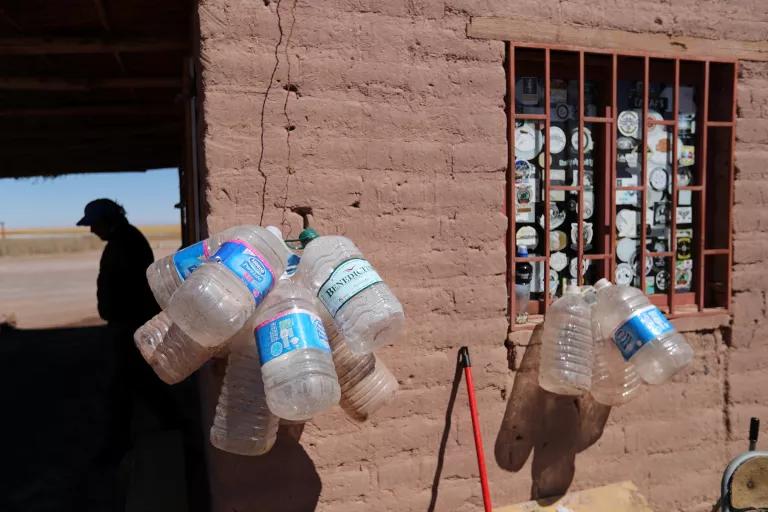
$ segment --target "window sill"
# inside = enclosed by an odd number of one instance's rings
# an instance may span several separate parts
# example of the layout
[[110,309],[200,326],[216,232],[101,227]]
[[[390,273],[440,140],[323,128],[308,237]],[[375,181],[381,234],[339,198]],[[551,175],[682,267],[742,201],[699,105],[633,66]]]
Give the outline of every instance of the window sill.
[[[680,332],[709,331],[730,326],[732,317],[726,308],[708,308],[700,311],[692,306],[689,311],[686,306],[676,308],[676,314],[671,316],[667,315],[676,329]],[[520,324],[512,324],[508,339],[516,345],[526,345],[532,332],[539,324],[543,323],[544,315],[529,315],[528,323]]]

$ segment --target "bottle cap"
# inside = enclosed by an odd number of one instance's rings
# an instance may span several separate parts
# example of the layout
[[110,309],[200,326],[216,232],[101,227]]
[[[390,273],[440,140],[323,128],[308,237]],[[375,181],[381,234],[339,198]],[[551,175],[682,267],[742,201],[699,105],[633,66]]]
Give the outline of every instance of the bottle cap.
[[283,236],[281,231],[278,227],[271,225],[270,225],[266,227],[266,229],[281,240],[283,240]]
[[517,248],[517,256],[520,257],[527,257],[528,255],[528,251],[527,246],[523,245],[518,245]]
[[577,280],[573,279],[569,279],[567,282],[567,286],[565,290],[565,293],[569,295],[578,294],[580,294],[580,288],[577,283]]
[[299,238],[300,243],[301,241],[302,248],[305,248],[311,241],[320,236],[317,231],[310,227],[311,228],[306,228],[300,233]]
[[598,290],[605,288],[609,286],[612,286],[612,284],[609,280],[605,278],[602,278],[596,282],[594,286],[595,289]]

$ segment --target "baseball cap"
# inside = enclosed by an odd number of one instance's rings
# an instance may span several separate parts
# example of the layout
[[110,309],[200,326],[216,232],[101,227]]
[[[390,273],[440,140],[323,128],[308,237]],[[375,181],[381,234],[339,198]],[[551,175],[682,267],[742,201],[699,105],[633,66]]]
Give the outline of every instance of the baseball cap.
[[122,206],[111,200],[105,198],[101,198],[90,202],[85,206],[83,218],[77,222],[76,226],[89,226],[101,219],[119,218],[125,216],[125,211]]

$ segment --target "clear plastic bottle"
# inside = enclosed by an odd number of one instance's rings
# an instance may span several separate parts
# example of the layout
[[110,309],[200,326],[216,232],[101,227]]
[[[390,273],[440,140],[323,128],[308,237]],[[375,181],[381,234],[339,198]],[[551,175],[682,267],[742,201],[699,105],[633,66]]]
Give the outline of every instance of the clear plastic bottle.
[[171,255],[158,259],[147,268],[146,274],[149,285],[158,304],[163,310],[167,307],[173,294],[185,279],[214,253],[223,242],[236,237],[242,226],[236,226],[215,234],[204,240],[190,245]]
[[187,278],[172,296],[166,312],[182,331],[203,346],[217,348],[239,331],[272,289],[284,271],[287,258],[287,250],[284,242],[266,229],[256,226],[239,227],[236,237],[223,243],[213,256]]
[[340,406],[350,417],[358,421],[365,421],[380,408],[393,400],[399,386],[395,377],[378,357],[372,353],[366,354],[355,354],[351,352],[346,341],[336,328],[334,322],[321,305],[318,306],[329,341],[341,391]]
[[544,322],[539,373],[539,384],[544,390],[563,395],[580,395],[589,390],[592,376],[593,341],[592,337],[590,309],[574,280],[566,289],[562,297],[555,301],[548,312]]
[[[516,262],[515,269],[515,297],[516,301],[515,322],[518,324],[523,324],[527,322],[528,318],[528,314],[527,310],[530,298],[530,285],[532,278],[533,269],[531,264],[524,261]],[[522,258],[528,257],[528,252],[526,246],[521,245],[517,247],[517,257]]]
[[320,300],[330,313],[353,353],[370,353],[378,347],[395,342],[402,334],[406,322],[401,304],[352,241],[342,236],[319,236],[314,229],[306,228],[300,235],[304,249],[297,275]]
[[248,322],[232,341],[226,372],[221,389],[210,434],[211,444],[221,450],[242,455],[255,456],[265,454],[271,449],[275,442],[279,425],[279,418],[271,413],[267,405],[258,353],[252,324]]
[[160,379],[169,384],[174,384],[183,380],[199,368],[215,354],[214,350],[201,346],[182,332],[170,319],[165,312],[161,312],[138,329],[134,334],[134,343],[146,361],[153,369]]
[[604,278],[595,284],[597,291],[597,301],[594,312],[600,323],[604,332],[609,333],[625,360],[631,362],[642,379],[649,384],[661,384],[691,362],[694,352],[683,336],[679,334],[657,307],[651,304],[646,296],[639,289],[628,286],[614,286]]
[[642,388],[642,381],[633,364],[624,360],[618,349],[611,339],[603,334],[597,315],[593,315],[592,322],[592,328],[594,343],[594,362],[592,372],[591,394],[597,402],[610,406],[617,406],[627,403],[637,396]]
[[313,415],[338,403],[340,396],[340,389],[323,323],[317,313],[314,298],[305,287],[291,279],[281,279],[277,287],[267,298],[258,311],[256,335],[262,368],[262,375],[269,408],[277,417],[298,421],[310,419]]

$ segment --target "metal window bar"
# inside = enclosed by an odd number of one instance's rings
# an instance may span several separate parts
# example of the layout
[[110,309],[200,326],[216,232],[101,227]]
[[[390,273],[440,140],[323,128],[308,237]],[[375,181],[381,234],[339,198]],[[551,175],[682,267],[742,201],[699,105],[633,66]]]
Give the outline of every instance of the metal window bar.
[[[690,311],[677,310],[677,305],[688,304],[689,297],[699,313],[706,313],[706,256],[728,256],[727,281],[727,302],[722,309],[731,310],[733,249],[733,224],[735,128],[737,116],[735,91],[738,79],[738,62],[694,57],[674,58],[673,120],[649,120],[650,58],[671,59],[667,56],[636,52],[618,52],[562,46],[548,46],[508,42],[506,44],[508,89],[508,158],[506,204],[508,223],[507,233],[509,310],[511,320],[514,316],[515,307],[514,282],[514,266],[518,261],[541,262],[544,267],[543,297],[539,301],[539,312],[545,314],[550,301],[550,224],[549,211],[552,191],[569,191],[579,193],[577,276],[580,285],[584,282],[584,260],[602,261],[604,274],[613,279],[617,267],[616,258],[617,237],[615,222],[617,210],[616,191],[632,190],[640,193],[641,220],[640,225],[640,287],[646,293],[647,286],[644,268],[646,257],[669,257],[669,288],[666,294],[651,295],[653,302],[666,307],[671,317],[689,315]],[[550,155],[551,100],[551,54],[552,50],[578,52],[578,186],[551,185],[549,158],[544,158],[543,180],[544,210],[543,256],[533,256],[523,259],[516,256],[515,153],[515,120],[544,122],[544,153]],[[617,187],[617,164],[616,128],[618,120],[618,70],[620,57],[641,57],[643,66],[643,89],[640,185]],[[672,196],[669,239],[670,251],[654,252],[648,250],[646,233],[648,189],[647,133],[652,124],[672,127]],[[706,209],[708,134],[710,126],[726,129],[730,132],[729,164],[728,248],[706,249]],[[688,62],[702,62],[704,71],[698,96],[701,107],[699,115],[701,129],[697,141],[698,184],[678,186],[678,147],[680,103],[681,60]],[[583,143],[585,123],[604,124],[603,167],[601,176],[604,180],[601,208],[604,213],[603,253],[584,255],[584,212],[585,172]],[[677,210],[680,190],[687,190],[698,194],[698,221],[695,225],[694,237],[699,242],[692,254],[696,271],[694,293],[677,293]],[[516,71],[516,47],[544,50],[544,114],[517,113],[515,97]],[[610,106],[606,106],[602,117],[585,115],[585,53],[611,56],[610,86]],[[733,64],[732,102],[730,121],[709,121],[710,66],[712,62]]]

